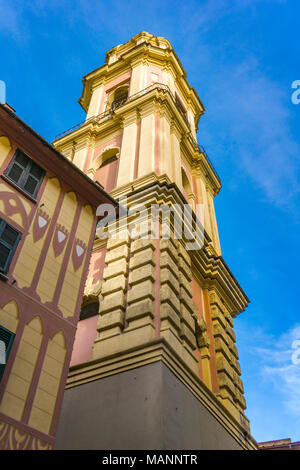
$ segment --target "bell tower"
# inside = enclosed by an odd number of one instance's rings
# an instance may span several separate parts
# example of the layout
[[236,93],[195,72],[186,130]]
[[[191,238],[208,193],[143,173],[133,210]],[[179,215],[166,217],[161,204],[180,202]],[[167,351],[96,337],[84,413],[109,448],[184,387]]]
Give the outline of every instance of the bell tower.
[[[249,300],[222,258],[213,200],[221,188],[220,179],[203,147],[197,143],[196,132],[204,107],[196,92],[187,81],[185,71],[168,40],[142,31],[126,43],[115,47],[107,52],[104,65],[83,77],[83,94],[79,101],[86,113],[86,120],[57,137],[53,145],[115,198],[125,199],[129,213],[129,228],[112,237],[96,236],[73,353],[57,441],[57,448],[132,449],[256,449],[256,444],[250,434],[249,423],[244,413],[246,407],[232,319],[246,308]],[[201,239],[196,246],[189,247],[193,227],[201,227]],[[165,211],[151,212],[153,207],[171,207],[175,218],[166,217]],[[176,234],[176,219],[185,227],[183,237]],[[133,224],[134,214],[142,206],[143,210],[138,224]],[[189,222],[182,217],[187,204],[190,209]]]

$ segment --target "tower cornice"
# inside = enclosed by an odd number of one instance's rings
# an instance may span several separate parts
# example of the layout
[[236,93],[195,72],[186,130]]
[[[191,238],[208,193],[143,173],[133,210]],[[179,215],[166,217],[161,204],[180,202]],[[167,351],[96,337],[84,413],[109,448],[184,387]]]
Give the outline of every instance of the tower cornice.
[[[207,232],[204,229],[204,237],[205,241],[203,249],[190,252],[193,263],[193,273],[198,280],[201,280],[201,285],[208,290],[214,290],[225,305],[232,318],[244,311],[250,301],[247,296],[230,270],[222,256],[208,254],[206,247],[210,246],[211,240]],[[162,204],[185,204],[186,202],[180,190],[175,183],[171,182],[167,175],[162,175],[158,177],[153,173],[121,187],[117,188],[111,193],[114,198],[119,198],[126,195],[128,207],[130,207],[131,201],[135,204],[139,203],[146,206],[157,203]],[[192,214],[195,219],[197,219],[196,215]]]

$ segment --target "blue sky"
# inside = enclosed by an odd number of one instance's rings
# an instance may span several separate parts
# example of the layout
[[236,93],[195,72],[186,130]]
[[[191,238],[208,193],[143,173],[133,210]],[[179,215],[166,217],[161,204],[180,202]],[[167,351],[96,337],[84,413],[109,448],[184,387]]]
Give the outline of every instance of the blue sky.
[[300,259],[298,243],[300,231],[299,203],[300,199],[299,170],[300,144],[300,105],[291,104],[292,82],[300,78],[299,43],[299,23],[300,5],[298,0],[255,0],[141,1],[19,0],[0,0],[0,35],[1,53],[0,80],[6,81],[8,102],[17,110],[17,114],[50,142],[56,134],[85,119],[84,113],[77,101],[81,94],[83,75],[103,64],[106,50],[123,42],[143,30],[169,39],[187,72],[188,80],[196,89],[207,110],[200,122],[197,141],[204,145],[222,179],[223,188],[215,200],[223,256],[251,300],[249,307],[235,321],[247,406],[246,414],[250,418],[252,434],[259,441],[288,437],[300,441],[300,364],[294,365],[291,360],[293,340],[300,339],[299,296],[299,272]]

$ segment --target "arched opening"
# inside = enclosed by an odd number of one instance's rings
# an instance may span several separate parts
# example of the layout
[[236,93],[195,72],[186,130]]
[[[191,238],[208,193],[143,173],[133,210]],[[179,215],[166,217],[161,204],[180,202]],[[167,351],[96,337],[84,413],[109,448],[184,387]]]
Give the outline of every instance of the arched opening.
[[186,108],[178,94],[175,91],[175,103],[177,108],[181,114],[184,118],[189,127],[190,127],[189,120],[188,121],[188,116]]
[[111,163],[112,163],[117,160],[117,158],[116,154],[115,154],[110,157],[106,159],[101,163],[100,168],[102,168],[107,165]]

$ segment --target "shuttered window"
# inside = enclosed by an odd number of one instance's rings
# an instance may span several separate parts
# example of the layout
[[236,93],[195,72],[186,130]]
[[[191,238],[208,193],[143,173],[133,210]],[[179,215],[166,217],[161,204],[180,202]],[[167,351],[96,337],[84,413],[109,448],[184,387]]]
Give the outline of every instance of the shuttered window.
[[7,362],[15,336],[16,335],[5,328],[1,326],[0,327],[0,381],[1,381]]
[[113,162],[117,160],[117,156],[115,155],[113,156],[108,158],[102,162],[101,166],[99,167],[102,168],[107,165],[108,165]]
[[5,173],[8,178],[27,193],[33,197],[37,195],[38,190],[45,174],[45,171],[25,154],[19,150],[17,150]]
[[6,274],[20,238],[21,237],[21,233],[10,225],[0,218],[0,273]]

